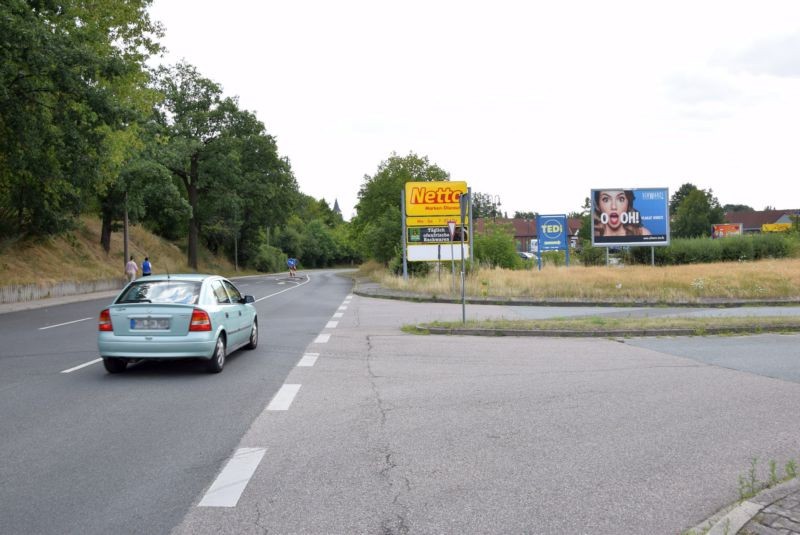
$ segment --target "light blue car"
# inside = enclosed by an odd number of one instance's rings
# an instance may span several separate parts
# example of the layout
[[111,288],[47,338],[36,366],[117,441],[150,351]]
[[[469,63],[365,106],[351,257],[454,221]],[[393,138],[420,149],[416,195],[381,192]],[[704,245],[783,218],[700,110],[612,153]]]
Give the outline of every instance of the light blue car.
[[108,373],[119,373],[125,370],[128,363],[148,359],[171,359],[194,358],[207,359],[207,370],[213,374],[223,370],[227,354],[243,347],[254,350],[258,343],[258,321],[253,296],[241,294],[232,282],[220,276],[195,274],[157,275],[143,277],[129,283],[109,307],[100,312],[98,326],[98,349]]

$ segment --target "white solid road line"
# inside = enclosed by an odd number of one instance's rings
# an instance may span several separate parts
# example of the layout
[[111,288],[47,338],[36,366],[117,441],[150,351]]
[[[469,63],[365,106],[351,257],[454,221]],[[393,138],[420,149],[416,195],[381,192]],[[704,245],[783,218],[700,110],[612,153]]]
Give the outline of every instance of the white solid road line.
[[37,330],[45,330],[57,327],[63,326],[80,322],[90,320],[95,318],[91,317],[88,317],[81,319],[75,320],[68,322],[42,327],[41,327]]
[[271,411],[283,411],[288,410],[291,405],[301,386],[300,384],[284,384],[279,390],[268,405],[266,410]]
[[329,333],[322,333],[317,336],[313,343],[317,343],[319,344],[326,343],[329,341],[331,334]]
[[299,367],[312,367],[315,363],[318,357],[319,357],[319,353],[305,353],[297,365]]
[[239,448],[223,469],[198,505],[200,507],[235,507],[249,481],[252,477],[257,467],[265,454],[266,448]]
[[274,296],[297,288],[307,283],[311,280],[310,276],[307,276],[305,281],[288,288],[260,298],[255,300],[256,303]]
[[99,358],[85,363],[66,370],[61,371],[60,373],[70,373],[77,370],[84,368],[101,361],[102,359],[103,358]]

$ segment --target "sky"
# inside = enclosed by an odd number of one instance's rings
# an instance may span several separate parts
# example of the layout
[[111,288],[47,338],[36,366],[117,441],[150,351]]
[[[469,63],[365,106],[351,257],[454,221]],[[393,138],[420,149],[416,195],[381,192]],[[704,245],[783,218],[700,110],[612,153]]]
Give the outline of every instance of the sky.
[[557,214],[579,211],[591,189],[663,187],[672,195],[685,182],[713,192],[721,204],[744,204],[755,208],[800,209],[800,0],[543,1],[399,0],[392,1],[154,0],[150,15],[164,26],[165,65],[185,60],[222,87],[226,96],[238,96],[240,107],[254,112],[276,139],[280,155],[289,159],[301,192],[339,205],[346,220],[354,216],[360,188],[392,154],[424,156],[476,192],[491,195],[510,217],[517,211]]

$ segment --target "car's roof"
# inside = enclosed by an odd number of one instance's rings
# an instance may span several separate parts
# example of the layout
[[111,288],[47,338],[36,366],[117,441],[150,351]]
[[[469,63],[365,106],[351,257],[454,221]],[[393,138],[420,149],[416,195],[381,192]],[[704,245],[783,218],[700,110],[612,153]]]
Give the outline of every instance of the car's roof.
[[179,274],[166,274],[152,275],[138,278],[135,282],[143,281],[147,280],[152,281],[165,281],[169,280],[178,281],[182,281],[201,282],[207,279],[216,278],[222,278],[221,276],[208,274],[184,273]]

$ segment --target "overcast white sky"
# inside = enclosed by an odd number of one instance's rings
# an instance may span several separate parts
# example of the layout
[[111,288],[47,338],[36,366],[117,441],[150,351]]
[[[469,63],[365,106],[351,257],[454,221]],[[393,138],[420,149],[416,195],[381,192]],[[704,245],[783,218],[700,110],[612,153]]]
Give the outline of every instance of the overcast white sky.
[[155,0],[151,15],[165,26],[166,64],[185,59],[256,115],[277,140],[280,154],[289,158],[302,193],[339,204],[346,220],[353,215],[360,185],[393,153],[425,156],[477,192],[499,196],[504,211],[536,211],[543,214],[578,211],[592,188],[668,187],[671,194],[686,181],[713,192],[722,204],[746,204],[756,208],[800,208],[800,0],[543,1],[331,0]]

